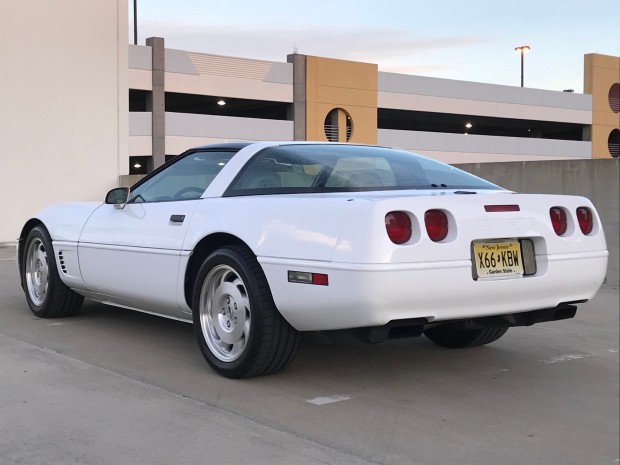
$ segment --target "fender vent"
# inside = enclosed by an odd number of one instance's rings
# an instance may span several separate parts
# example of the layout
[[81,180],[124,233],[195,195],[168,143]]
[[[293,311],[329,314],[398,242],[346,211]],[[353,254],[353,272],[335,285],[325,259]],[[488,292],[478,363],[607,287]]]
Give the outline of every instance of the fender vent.
[[62,272],[63,272],[66,276],[67,272],[63,251],[59,251],[58,254],[59,264]]

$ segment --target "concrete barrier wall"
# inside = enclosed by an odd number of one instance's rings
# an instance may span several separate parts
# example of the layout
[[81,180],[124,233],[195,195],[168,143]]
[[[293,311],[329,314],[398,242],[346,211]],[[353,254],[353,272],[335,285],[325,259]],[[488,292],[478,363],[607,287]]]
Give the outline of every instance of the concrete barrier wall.
[[454,164],[459,168],[488,180],[508,189],[525,193],[540,193],[578,195],[587,197],[593,202],[602,220],[610,255],[607,276],[607,283],[619,285],[619,182],[620,176],[619,167],[620,159],[595,159],[593,160],[566,160],[463,164]]

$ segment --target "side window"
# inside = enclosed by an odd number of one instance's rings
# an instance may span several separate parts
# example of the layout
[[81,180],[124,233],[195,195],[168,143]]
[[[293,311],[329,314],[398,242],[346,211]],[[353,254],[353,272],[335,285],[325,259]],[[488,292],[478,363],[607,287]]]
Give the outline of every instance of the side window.
[[193,152],[176,161],[166,168],[132,190],[130,203],[188,200],[200,198],[203,193],[219,172],[233,156],[234,152],[216,151],[218,152]]

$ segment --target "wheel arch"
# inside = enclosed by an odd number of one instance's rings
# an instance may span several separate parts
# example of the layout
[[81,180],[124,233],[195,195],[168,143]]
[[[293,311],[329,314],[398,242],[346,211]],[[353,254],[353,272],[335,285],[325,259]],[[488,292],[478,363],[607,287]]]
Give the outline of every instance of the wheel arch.
[[20,279],[20,283],[23,289],[24,287],[22,268],[24,249],[23,245],[29,233],[33,229],[37,226],[41,226],[47,229],[42,221],[37,218],[31,218],[26,222],[21,231],[20,235],[18,239],[17,248],[17,263],[19,271]]
[[233,234],[218,232],[206,236],[199,241],[194,248],[191,255],[185,272],[184,287],[184,298],[189,308],[192,308],[192,298],[195,279],[200,267],[205,259],[213,252],[219,248],[231,245],[243,246],[253,253],[252,249],[241,239]]

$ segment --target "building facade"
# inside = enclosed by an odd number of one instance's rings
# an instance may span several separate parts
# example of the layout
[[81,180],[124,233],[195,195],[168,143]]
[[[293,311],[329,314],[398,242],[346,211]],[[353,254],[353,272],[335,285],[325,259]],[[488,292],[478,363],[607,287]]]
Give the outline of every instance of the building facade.
[[0,3],[0,199],[0,244],[14,241],[25,221],[46,205],[63,201],[101,201],[108,189],[131,181],[127,175],[142,175],[192,146],[232,140],[301,140],[344,141],[395,146],[451,163],[466,163],[585,159],[618,157],[620,126],[620,58],[595,54],[586,55],[584,63],[584,94],[542,90],[379,72],[378,65],[297,54],[276,62],[167,49],[163,38],[149,38],[145,46],[128,45],[127,0],[53,1],[22,0]]
[[[129,173],[139,174],[192,146],[230,140],[307,140],[352,142],[395,146],[450,163],[465,163],[602,158],[618,156],[614,136],[620,127],[620,114],[614,108],[620,71],[620,58],[594,54],[584,56],[585,93],[542,90],[379,72],[377,65],[296,54],[289,55],[286,62],[272,62],[165,49],[163,39],[150,39],[151,46],[129,46],[129,86],[130,102],[129,125]],[[158,108],[151,104],[158,98],[165,103]],[[163,71],[154,71],[156,56]]]

